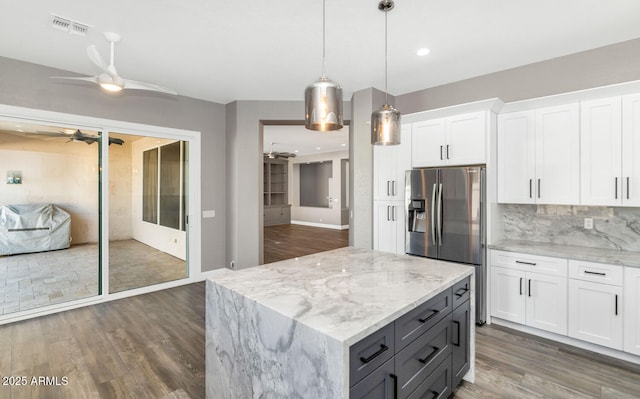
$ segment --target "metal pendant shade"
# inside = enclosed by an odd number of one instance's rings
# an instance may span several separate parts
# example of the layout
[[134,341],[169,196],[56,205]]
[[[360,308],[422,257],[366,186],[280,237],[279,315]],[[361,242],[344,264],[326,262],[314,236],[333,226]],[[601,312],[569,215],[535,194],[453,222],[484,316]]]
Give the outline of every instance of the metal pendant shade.
[[321,131],[332,131],[341,129],[343,126],[343,121],[342,88],[324,76],[305,89],[305,126],[307,129]]
[[308,86],[305,90],[305,128],[318,131],[332,131],[341,129],[343,126],[343,104],[342,88],[337,84],[326,77],[325,70],[325,0],[323,0],[323,45],[322,68],[322,75],[319,80]]
[[401,113],[391,105],[385,104],[379,109],[373,112],[371,116],[371,143],[375,145],[398,145],[401,141]]
[[371,118],[371,144],[376,145],[398,145],[401,141],[401,113],[392,106],[388,104],[387,74],[387,14],[394,6],[393,0],[382,0],[378,5],[378,9],[385,12],[385,104],[380,108],[372,113]]

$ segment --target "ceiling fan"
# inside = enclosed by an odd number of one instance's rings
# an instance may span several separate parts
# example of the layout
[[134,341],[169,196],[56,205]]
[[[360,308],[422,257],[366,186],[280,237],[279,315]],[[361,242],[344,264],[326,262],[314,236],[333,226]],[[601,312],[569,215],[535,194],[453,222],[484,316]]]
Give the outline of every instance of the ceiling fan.
[[[89,145],[99,141],[100,137],[84,133],[78,129],[74,132],[66,133],[65,131],[57,132],[52,132],[40,131],[35,134],[39,135],[43,135],[53,137],[60,137],[69,138],[68,142],[84,142]],[[109,145],[113,144],[120,145],[124,145],[124,140],[114,137],[109,137]]]
[[90,60],[104,72],[96,76],[78,77],[51,77],[55,79],[76,80],[92,82],[101,86],[105,91],[116,92],[126,89],[131,89],[153,91],[168,94],[177,95],[178,93],[173,90],[157,84],[131,80],[122,78],[118,73],[114,64],[114,56],[115,44],[121,40],[121,36],[112,32],[104,32],[105,39],[110,42],[110,64],[106,63],[98,51],[96,45],[90,45],[87,49],[87,54]]
[[278,143],[271,142],[271,149],[269,153],[265,153],[264,156],[269,158],[272,159],[283,158],[287,159],[288,158],[292,158],[296,157],[296,154],[287,152],[279,152],[273,151],[273,145]]

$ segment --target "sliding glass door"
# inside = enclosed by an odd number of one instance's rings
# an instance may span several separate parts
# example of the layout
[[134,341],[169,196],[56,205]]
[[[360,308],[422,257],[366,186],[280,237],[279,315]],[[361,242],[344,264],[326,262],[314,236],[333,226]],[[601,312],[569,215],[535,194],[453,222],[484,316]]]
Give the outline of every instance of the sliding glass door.
[[98,131],[73,127],[0,120],[0,232],[0,315],[8,315],[100,295],[100,263],[99,238],[100,232],[99,186],[100,182],[100,135]]
[[163,283],[188,277],[187,254],[187,200],[186,191],[188,187],[188,142],[127,134],[111,133],[110,137],[116,138],[122,143],[117,146],[111,145],[109,152],[109,292],[113,293]]

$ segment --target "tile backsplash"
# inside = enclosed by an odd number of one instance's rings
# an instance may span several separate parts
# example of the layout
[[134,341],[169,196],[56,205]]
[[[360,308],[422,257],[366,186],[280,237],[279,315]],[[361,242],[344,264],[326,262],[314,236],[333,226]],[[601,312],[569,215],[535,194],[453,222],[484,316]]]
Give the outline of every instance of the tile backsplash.
[[[578,206],[540,205],[520,205],[511,204],[503,206],[504,239],[525,240],[558,244],[633,251],[640,251],[640,208],[625,208]],[[584,229],[584,218],[593,218],[593,229]]]

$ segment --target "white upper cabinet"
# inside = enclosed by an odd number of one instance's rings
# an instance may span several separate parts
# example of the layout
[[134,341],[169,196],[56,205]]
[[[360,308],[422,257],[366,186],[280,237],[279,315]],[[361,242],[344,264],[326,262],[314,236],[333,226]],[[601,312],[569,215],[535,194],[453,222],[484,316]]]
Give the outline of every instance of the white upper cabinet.
[[485,145],[487,132],[487,117],[488,111],[481,111],[471,113],[413,123],[412,128],[412,139],[413,145],[411,157],[412,161],[411,166],[415,168],[424,167],[482,164],[486,163]]
[[536,130],[536,179],[535,183],[536,193],[536,204],[579,204],[580,187],[579,128],[579,104],[574,103],[536,110],[535,126]]
[[581,130],[580,134],[581,150],[581,203],[585,205],[596,205],[613,206],[622,204],[623,192],[622,161],[622,106],[621,97],[616,97],[585,102],[581,102]]
[[622,96],[622,159],[622,201],[623,205],[640,207],[640,94]]
[[411,156],[412,162],[412,167],[423,167],[440,166],[444,164],[445,136],[445,118],[441,118],[432,120],[412,123],[412,152]]
[[579,103],[570,104],[520,112],[508,113],[499,116],[498,131],[498,201],[504,203],[571,204],[579,204],[580,192]]
[[411,141],[412,137],[410,124],[403,124],[401,134],[401,144],[390,146],[374,146],[374,200],[389,200],[404,201],[405,183],[405,171],[411,169]]
[[533,191],[533,183],[535,176],[535,142],[534,111],[523,111],[498,115],[498,182],[498,201],[504,203],[536,203]]

